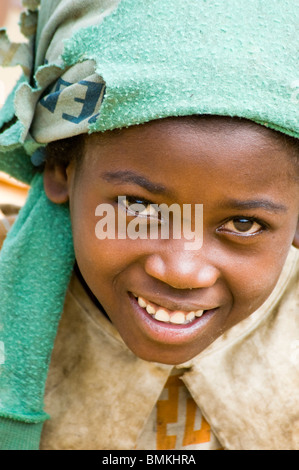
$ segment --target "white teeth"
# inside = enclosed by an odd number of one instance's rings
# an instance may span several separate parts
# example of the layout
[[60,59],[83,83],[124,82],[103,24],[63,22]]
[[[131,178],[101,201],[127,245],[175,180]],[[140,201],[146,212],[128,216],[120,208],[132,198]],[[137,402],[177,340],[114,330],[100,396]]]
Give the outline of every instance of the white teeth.
[[176,312],[176,313],[170,316],[170,323],[179,324],[184,324],[186,320],[185,314],[182,312]]
[[146,308],[147,304],[145,300],[141,297],[138,297],[138,303],[140,307],[145,308]]
[[155,319],[159,321],[165,322],[169,322],[170,320],[170,315],[163,309],[159,309],[154,316]]
[[195,316],[197,317],[201,317],[203,315],[204,311],[205,310],[197,310],[199,311],[195,311]]
[[176,324],[186,324],[192,321],[197,317],[201,317],[205,311],[203,310],[192,311],[187,313],[180,311],[171,312],[166,309],[162,308],[158,308],[158,309],[146,301],[145,299],[134,294],[137,299],[139,306],[143,308],[151,315],[157,320],[162,322]]
[[195,313],[193,312],[189,312],[186,316],[186,320],[189,322],[193,320],[195,317]]
[[150,305],[147,305],[146,308],[146,310],[149,314],[154,315],[156,312],[154,307]]

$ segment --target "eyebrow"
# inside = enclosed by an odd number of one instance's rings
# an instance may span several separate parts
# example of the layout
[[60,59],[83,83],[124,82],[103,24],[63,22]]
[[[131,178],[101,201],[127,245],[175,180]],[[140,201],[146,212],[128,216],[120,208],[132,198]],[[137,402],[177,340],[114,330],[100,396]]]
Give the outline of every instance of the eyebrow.
[[117,171],[108,171],[101,174],[103,179],[108,182],[117,184],[121,183],[125,183],[137,185],[144,188],[150,192],[154,194],[160,194],[169,195],[170,191],[163,185],[155,183],[147,179],[147,178],[132,171],[126,170],[119,170]]
[[287,207],[281,204],[278,204],[266,199],[251,200],[243,201],[232,199],[231,200],[225,201],[225,203],[220,204],[221,208],[232,208],[241,210],[248,209],[246,210],[253,209],[263,209],[269,212],[276,213],[280,213],[288,211]]
[[[129,170],[120,170],[116,171],[108,171],[101,174],[102,177],[105,181],[116,184],[123,183],[134,184],[144,188],[154,194],[170,195],[170,190],[163,185],[152,182],[145,177]],[[278,204],[266,199],[242,201],[234,199],[229,200],[219,204],[222,209],[237,209],[242,210],[259,209],[263,209],[269,212],[280,213],[288,211],[287,207],[281,204]]]

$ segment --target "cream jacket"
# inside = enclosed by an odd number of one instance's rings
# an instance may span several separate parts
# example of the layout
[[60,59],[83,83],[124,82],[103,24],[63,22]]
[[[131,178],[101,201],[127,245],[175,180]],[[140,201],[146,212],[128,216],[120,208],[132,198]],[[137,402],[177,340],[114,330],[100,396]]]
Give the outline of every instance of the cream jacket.
[[[260,309],[214,342],[210,347],[192,360],[178,367],[184,370],[183,381],[223,447],[230,450],[266,450],[299,449],[299,251],[292,248],[279,281],[271,295]],[[99,311],[86,294],[78,279],[74,276],[70,284],[52,358],[46,391],[46,410],[52,418],[45,423],[42,436],[41,449],[48,450],[116,450],[134,449],[139,437],[172,369],[172,366],[146,362],[136,357],[126,346],[113,326]]]

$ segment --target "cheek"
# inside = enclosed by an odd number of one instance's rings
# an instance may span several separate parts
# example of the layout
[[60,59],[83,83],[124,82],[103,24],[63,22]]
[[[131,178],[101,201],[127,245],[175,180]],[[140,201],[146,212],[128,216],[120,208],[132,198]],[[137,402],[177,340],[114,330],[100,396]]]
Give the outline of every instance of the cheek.
[[78,178],[73,186],[70,196],[70,209],[75,255],[78,266],[82,275],[90,289],[96,294],[94,291],[96,280],[102,284],[104,278],[103,273],[103,268],[109,267],[108,259],[111,248],[105,240],[101,241],[96,237],[96,227],[97,219],[95,215],[96,208],[99,203],[91,191],[79,190],[85,187],[83,182]]
[[275,287],[277,283],[287,257],[288,251],[283,252],[273,249],[270,246],[259,254],[253,252],[232,266],[230,273],[227,277],[229,280],[229,287],[233,295],[234,304],[232,309],[235,313],[234,322],[240,321],[248,316],[260,307],[267,299]]
[[134,243],[134,247],[125,240],[107,239],[100,240],[97,236],[96,231],[96,226],[99,219],[95,213],[98,202],[93,198],[85,197],[74,199],[72,203],[71,214],[75,254],[77,263],[84,279],[88,286],[102,304],[114,302],[115,295],[122,273],[126,271],[130,265],[136,262],[137,255],[136,252],[138,244]]
[[81,260],[85,261],[87,265],[92,265],[94,258],[94,254],[96,247],[95,225],[94,210],[87,198],[83,197],[82,198],[74,197],[71,201],[71,217],[75,252],[77,261]]
[[96,294],[95,289],[102,285],[106,285],[113,277],[113,273],[119,269],[119,257],[114,249],[114,245],[113,240],[98,240],[95,229],[96,225],[96,219],[93,212],[80,214],[76,211],[72,219],[74,245],[76,260],[80,270],[85,280],[92,291]]

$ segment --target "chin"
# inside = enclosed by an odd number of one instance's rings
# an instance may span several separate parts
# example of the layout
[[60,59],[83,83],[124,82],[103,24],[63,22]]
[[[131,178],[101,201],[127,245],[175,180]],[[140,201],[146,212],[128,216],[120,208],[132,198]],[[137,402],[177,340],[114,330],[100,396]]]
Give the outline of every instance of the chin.
[[164,349],[157,351],[149,350],[151,351],[138,350],[135,348],[129,347],[134,354],[139,358],[145,361],[150,362],[174,366],[182,364],[189,361],[199,354],[204,348],[195,352],[177,351],[179,350],[174,351],[170,348]]

